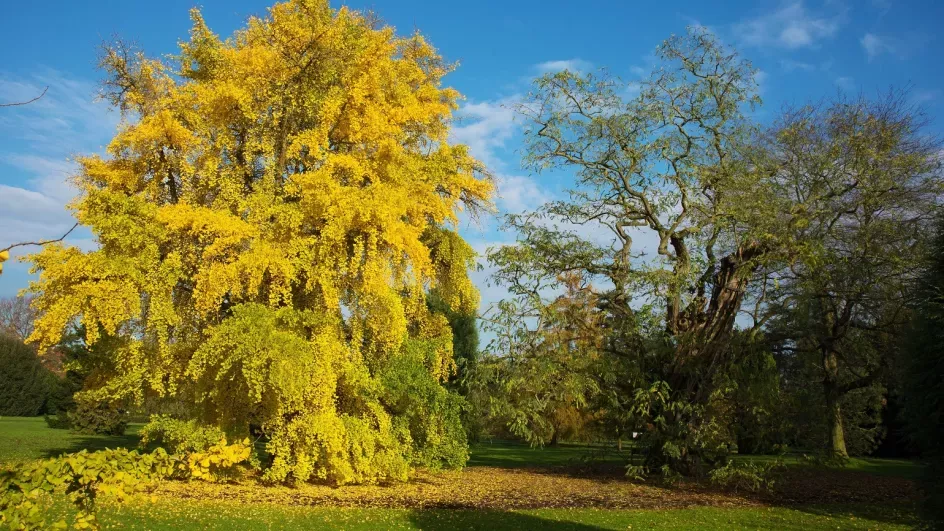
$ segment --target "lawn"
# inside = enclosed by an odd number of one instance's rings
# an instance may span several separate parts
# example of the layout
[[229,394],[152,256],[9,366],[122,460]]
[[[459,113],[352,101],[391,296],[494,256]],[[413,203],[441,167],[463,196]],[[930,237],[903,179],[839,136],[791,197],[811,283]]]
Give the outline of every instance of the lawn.
[[63,429],[49,429],[42,417],[29,418],[19,417],[0,417],[0,464],[26,460],[52,457],[85,449],[96,450],[119,447],[136,447],[140,438],[136,435],[141,425],[130,424],[124,436],[77,435]]
[[863,506],[841,507],[816,507],[806,510],[779,508],[732,508],[702,507],[687,509],[659,510],[544,509],[511,511],[436,509],[413,510],[397,509],[299,508],[213,503],[175,503],[162,501],[155,503],[132,503],[104,508],[100,515],[103,525],[126,529],[349,529],[356,530],[379,529],[452,530],[528,530],[533,529],[585,531],[599,530],[654,529],[678,530],[699,529],[764,529],[775,530],[840,529],[910,529],[915,523],[909,514],[879,511]]
[[[921,468],[918,462],[905,459],[871,458],[851,457],[843,468],[844,471],[861,472],[875,475],[916,479],[920,473]],[[810,463],[800,456],[796,455],[788,455],[781,458],[787,467],[810,467]],[[739,455],[734,459],[745,461],[768,462],[776,460],[778,456],[759,455]]]
[[[168,482],[157,485],[153,491],[123,504],[103,502],[98,515],[108,528],[129,529],[556,529],[584,530],[629,529],[907,529],[915,524],[908,493],[916,466],[908,461],[862,459],[853,461],[849,471],[812,469],[798,458],[787,459],[796,476],[785,480],[784,490],[765,496],[721,493],[697,484],[668,488],[653,482],[629,482],[619,474],[619,464],[626,454],[601,446],[566,444],[553,448],[532,448],[522,444],[495,442],[472,445],[469,467],[461,472],[421,472],[408,484],[334,488],[311,484],[297,488],[260,486],[250,481],[235,485]],[[123,437],[79,436],[48,428],[41,418],[6,418],[0,418],[0,464],[51,456],[84,448],[94,449],[137,445],[136,425]],[[599,475],[587,466],[603,464],[607,472]]]
[[[630,456],[629,445],[625,443],[623,451],[619,451],[613,446],[562,443],[556,447],[534,448],[524,443],[505,441],[483,442],[472,445],[469,466],[483,466],[504,468],[580,466],[596,464],[624,464]],[[854,472],[865,472],[870,474],[915,479],[922,470],[916,461],[902,459],[868,458],[852,457],[842,470]],[[786,467],[809,467],[812,465],[800,455],[788,455],[780,457]],[[733,458],[740,461],[771,462],[777,460],[779,456],[765,455],[738,455]]]
[[524,443],[505,441],[496,441],[472,444],[468,466],[483,466],[503,468],[543,467],[576,466],[592,463],[624,463],[629,455],[628,451],[619,452],[615,447],[599,445],[575,444],[562,443],[555,447],[534,448]]

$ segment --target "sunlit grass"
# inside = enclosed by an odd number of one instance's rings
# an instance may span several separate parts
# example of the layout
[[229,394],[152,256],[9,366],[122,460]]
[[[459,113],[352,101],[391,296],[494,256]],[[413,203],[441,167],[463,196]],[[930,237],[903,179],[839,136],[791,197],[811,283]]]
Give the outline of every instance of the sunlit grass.
[[[794,507],[704,507],[664,510],[562,509],[513,510],[348,508],[189,500],[160,496],[155,498],[138,497],[126,504],[102,503],[97,515],[105,528],[124,529],[446,529],[468,530],[543,529],[557,530],[679,529],[907,529],[914,525],[914,517],[907,504],[879,505],[852,504]],[[49,429],[42,418],[20,418],[0,417],[0,465],[22,460],[41,458],[86,448],[93,450],[119,446],[134,447],[138,441],[136,424],[130,427],[127,435],[121,437],[72,435],[66,430]],[[532,448],[526,444],[503,442],[473,444],[469,466],[515,468],[569,466],[593,463],[620,464],[630,455],[628,444],[621,453],[608,445],[564,444],[554,447]],[[848,470],[912,478],[920,469],[915,463],[905,460],[854,458],[848,464]],[[786,465],[793,467],[811,466],[799,456],[786,456]],[[51,513],[67,514],[72,513],[62,500]],[[772,460],[773,456],[738,456],[737,459]]]
[[49,428],[42,417],[0,417],[0,464],[52,457],[85,449],[96,450],[107,448],[125,447],[132,448],[137,446],[139,439],[137,432],[141,425],[130,424],[124,436],[89,435],[76,435],[65,429],[55,429]]

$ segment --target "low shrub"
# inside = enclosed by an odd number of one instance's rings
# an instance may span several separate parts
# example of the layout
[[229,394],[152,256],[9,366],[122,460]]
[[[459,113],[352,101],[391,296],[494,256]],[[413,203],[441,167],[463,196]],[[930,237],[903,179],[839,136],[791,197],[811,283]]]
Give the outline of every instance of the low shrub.
[[109,496],[120,501],[129,495],[142,490],[152,481],[163,479],[197,479],[213,481],[234,476],[240,464],[248,459],[250,452],[249,439],[230,445],[223,439],[206,451],[188,454],[168,454],[162,447],[145,454],[121,448],[93,452],[83,451],[51,459],[22,463],[0,473],[0,528],[27,529],[66,528],[65,520],[52,523],[46,521],[46,506],[49,494],[64,493],[77,510],[73,526],[78,529],[94,529],[98,527],[94,512],[98,496]]
[[712,483],[735,492],[742,490],[753,492],[772,489],[775,482],[775,473],[782,469],[784,465],[780,458],[775,461],[759,463],[753,460],[743,461],[730,460],[723,466],[709,472],[709,478]]
[[235,478],[241,470],[236,466],[249,460],[252,448],[248,438],[238,443],[228,445],[224,436],[214,445],[202,452],[194,452],[187,456],[188,473],[191,478],[209,481],[221,481]]
[[54,415],[45,415],[44,419],[48,427],[55,429],[71,429],[71,422],[67,413],[62,412]]
[[[95,503],[99,495],[113,496],[119,500],[141,489],[149,480],[172,477],[185,471],[177,458],[160,449],[150,454],[142,454],[122,448],[104,450],[92,453],[85,451],[50,459],[20,464],[0,474],[0,525],[13,529],[43,529],[47,527],[43,495],[58,492],[65,493],[78,511],[73,526],[78,529],[97,529],[94,513]],[[65,520],[54,523],[51,527],[66,528]]]
[[112,403],[104,402],[90,403],[78,402],[75,409],[67,413],[69,423],[72,431],[79,434],[123,435],[128,424],[127,414]]
[[204,426],[193,420],[181,420],[165,415],[153,415],[150,420],[140,431],[142,447],[154,444],[162,445],[168,452],[186,454],[205,451],[219,442],[225,435],[221,429],[211,426]]

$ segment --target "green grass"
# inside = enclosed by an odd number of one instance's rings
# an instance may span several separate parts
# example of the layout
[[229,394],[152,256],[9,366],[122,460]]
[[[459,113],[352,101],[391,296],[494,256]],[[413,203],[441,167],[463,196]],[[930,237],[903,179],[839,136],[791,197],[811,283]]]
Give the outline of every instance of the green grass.
[[[624,445],[624,451],[618,451],[614,445],[563,443],[555,447],[531,447],[525,443],[505,441],[475,443],[471,446],[468,466],[488,466],[502,468],[548,467],[579,465],[590,463],[623,464],[629,459],[628,445]],[[854,458],[849,459],[847,464],[842,470],[915,479],[920,475],[921,467],[917,461],[902,459],[868,458]],[[787,455],[783,459],[786,466],[814,466],[799,455]],[[759,462],[768,462],[776,460],[778,456],[766,455],[736,455],[735,460],[751,460]]]
[[[900,477],[913,480],[919,477],[921,470],[920,462],[904,459],[868,458],[853,457],[849,459],[847,463],[841,470],[860,472],[883,476]],[[770,462],[776,460],[778,456],[760,455],[739,455],[734,458],[742,461]],[[814,466],[800,456],[794,455],[783,456],[784,465],[789,466]]]
[[656,511],[648,510],[550,509],[510,511],[431,509],[420,510],[328,508],[320,507],[288,507],[192,502],[172,503],[163,502],[114,505],[101,508],[99,518],[104,527],[122,529],[174,530],[178,529],[404,529],[441,530],[514,530],[535,529],[580,531],[642,529],[767,529],[774,530],[857,529],[909,529],[915,522],[910,514],[862,506],[818,507],[805,509],[769,508],[727,508],[705,507]]
[[[75,435],[66,430],[48,428],[43,418],[0,417],[0,464],[18,461],[50,457],[83,449],[95,450],[118,447],[136,447],[139,439],[137,432],[141,425],[132,423],[124,436]],[[524,443],[503,441],[477,443],[471,446],[469,466],[488,466],[502,468],[550,467],[580,465],[592,462],[614,464],[625,463],[629,455],[628,449],[620,452],[613,446],[563,443],[556,447],[533,448]],[[846,469],[879,475],[896,476],[914,479],[920,472],[920,466],[914,461],[897,459],[851,458]],[[803,466],[808,465],[800,456],[785,456],[785,463],[790,466]],[[769,461],[777,457],[741,455],[735,458],[744,460]]]
[[0,417],[0,464],[52,457],[84,449],[95,450],[119,447],[135,447],[138,443],[137,432],[141,425],[130,424],[124,436],[81,435],[71,434],[69,430],[49,428],[42,417]]
[[[687,509],[659,510],[549,509],[511,511],[453,509],[354,509],[268,505],[159,499],[155,502],[140,500],[125,504],[103,503],[97,515],[106,528],[125,529],[378,529],[471,530],[538,529],[583,531],[621,529],[909,529],[915,524],[913,515],[904,505],[892,507],[849,504],[836,506],[739,508],[703,507]],[[42,418],[2,417],[0,421],[0,465],[17,461],[49,457],[86,448],[92,450],[122,446],[136,447],[138,425],[130,426],[127,434],[121,437],[72,435],[66,430],[49,429]],[[591,462],[622,463],[628,453],[597,445],[565,444],[552,448],[532,448],[525,444],[497,442],[472,445],[469,465],[508,468],[565,466]],[[876,474],[913,477],[919,469],[915,463],[906,460],[852,459],[848,469]],[[800,457],[790,456],[786,460],[791,467],[807,465]],[[770,460],[770,456],[738,456],[742,459]],[[68,513],[65,504],[58,504],[58,513]]]
[[467,466],[488,466],[502,468],[547,467],[578,465],[590,462],[624,464],[630,455],[628,451],[619,452],[615,447],[600,445],[576,444],[562,443],[555,447],[534,448],[524,443],[504,441],[474,443],[470,449],[470,459]]

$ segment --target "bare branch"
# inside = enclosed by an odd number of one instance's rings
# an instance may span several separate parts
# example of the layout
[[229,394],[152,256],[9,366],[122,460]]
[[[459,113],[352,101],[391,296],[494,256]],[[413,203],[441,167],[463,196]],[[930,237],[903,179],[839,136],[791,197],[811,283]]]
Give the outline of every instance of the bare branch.
[[78,227],[79,223],[77,221],[67,232],[60,237],[56,239],[35,241],[36,242],[22,242],[13,244],[7,247],[0,250],[0,252],[7,251],[14,248],[24,246],[28,246],[32,245],[39,246],[47,245],[47,244],[60,242],[66,238],[74,229]]
[[41,94],[27,101],[23,102],[17,102],[0,104],[0,107],[9,107],[26,105],[34,102],[42,98],[47,92],[49,87],[48,86],[44,88]]

